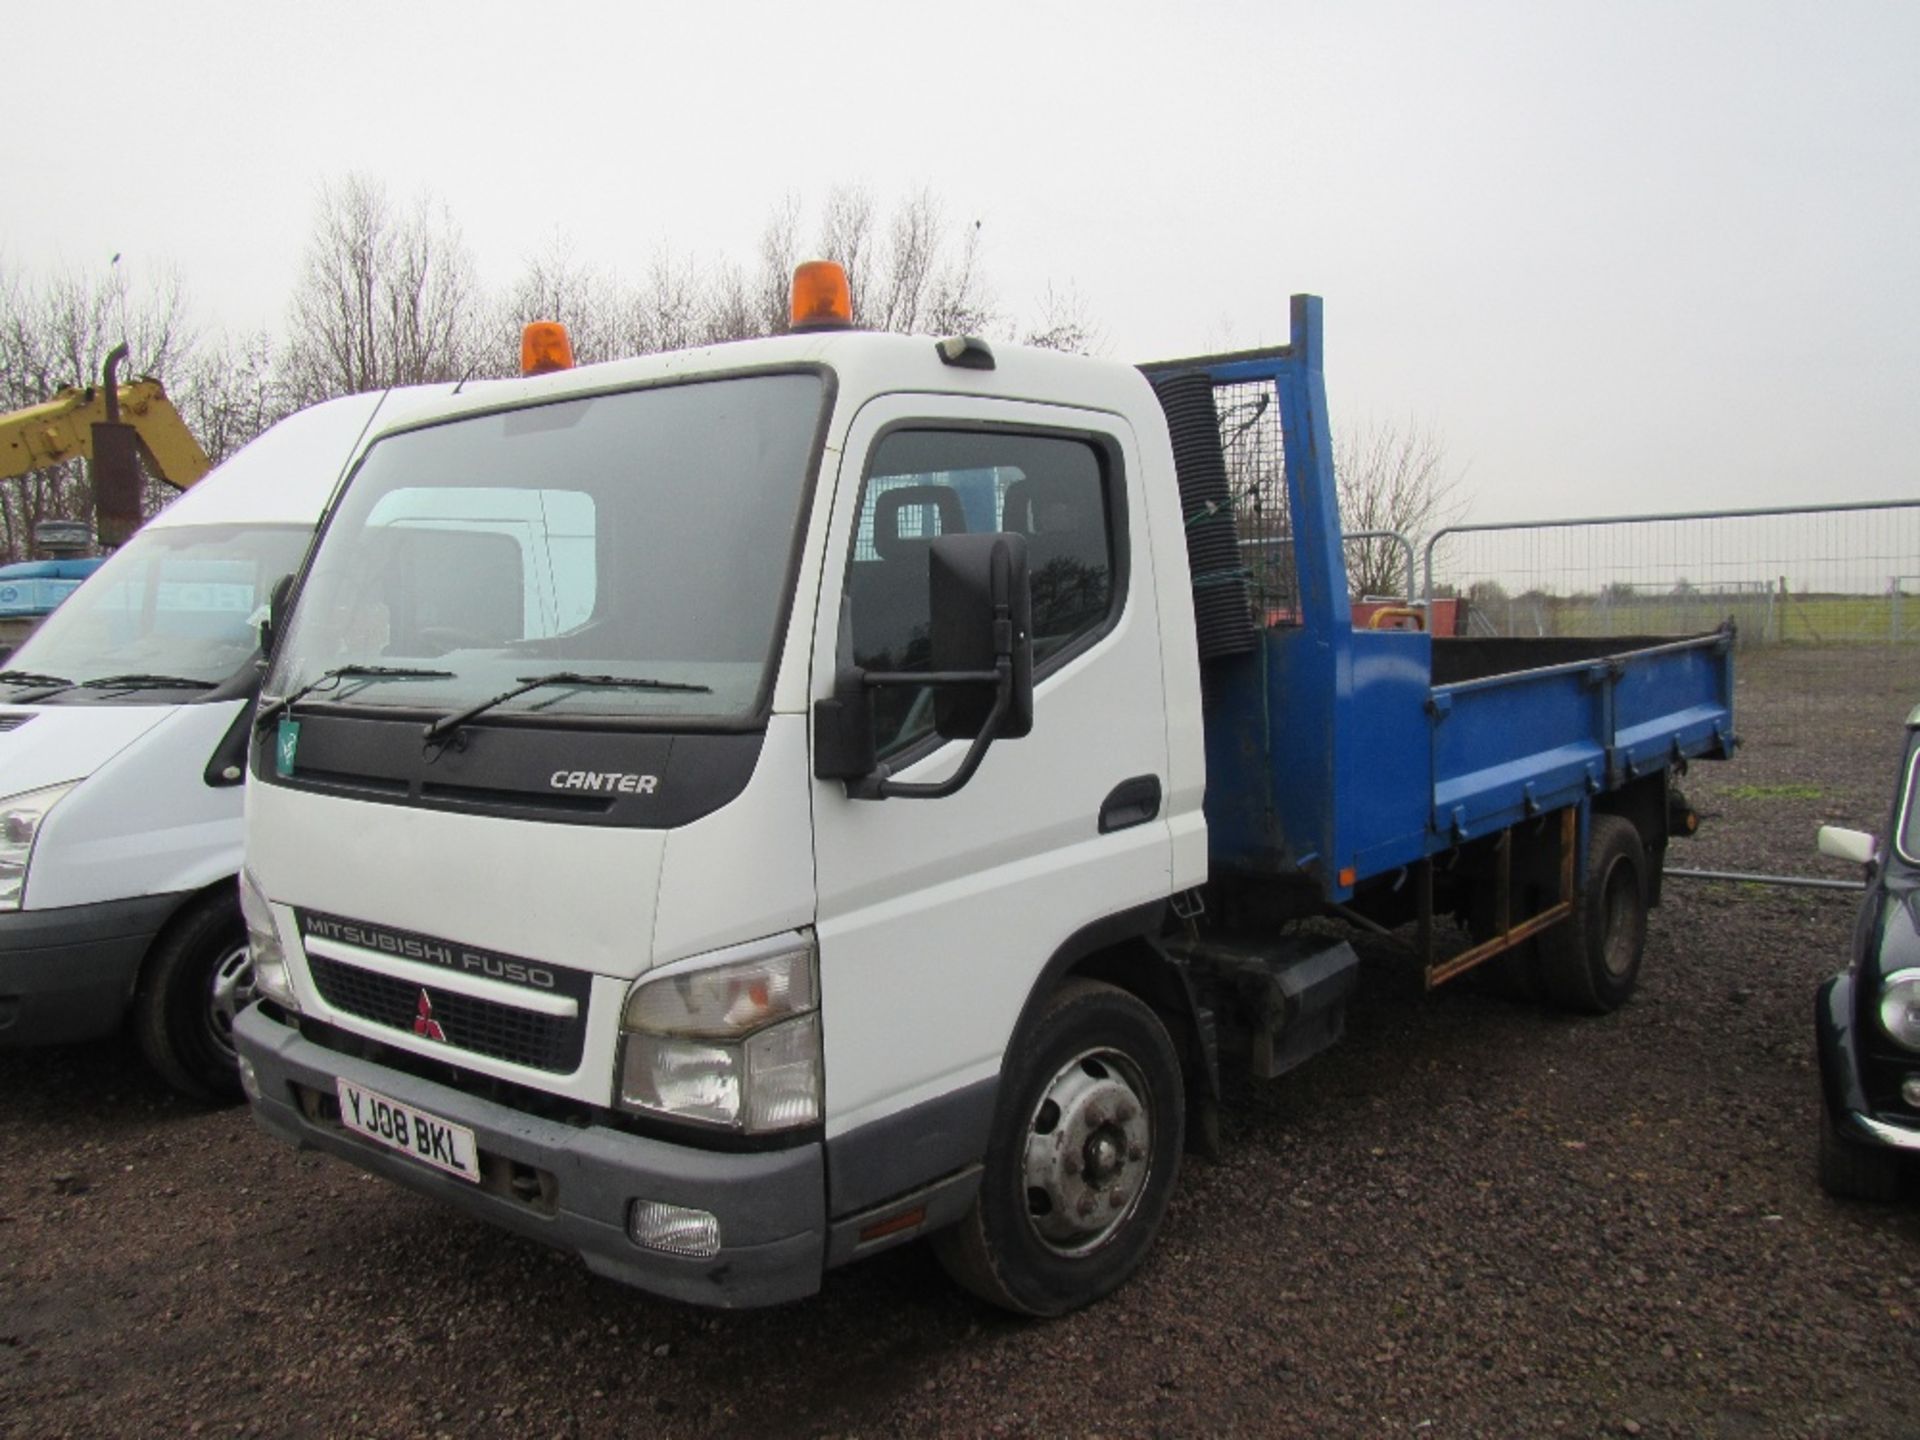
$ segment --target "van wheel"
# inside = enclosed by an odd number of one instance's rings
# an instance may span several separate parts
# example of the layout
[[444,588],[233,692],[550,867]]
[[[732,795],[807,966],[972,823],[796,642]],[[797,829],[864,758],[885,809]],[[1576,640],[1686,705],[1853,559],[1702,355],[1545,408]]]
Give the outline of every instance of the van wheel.
[[1649,890],[1645,849],[1633,824],[1617,815],[1595,814],[1591,818],[1585,879],[1570,917],[1538,936],[1540,978],[1548,998],[1560,1008],[1588,1014],[1606,1014],[1626,1003],[1635,989],[1646,938]]
[[253,975],[245,929],[236,898],[224,898],[182,914],[157,941],[145,965],[136,991],[133,1020],[137,1042],[150,1065],[173,1089],[196,1099],[226,1103],[241,1098],[232,1028],[236,1017],[254,998]]
[[1061,987],[1010,1051],[977,1199],[958,1225],[934,1237],[936,1253],[952,1278],[980,1298],[1018,1313],[1052,1317],[1085,1305],[1113,1291],[1139,1267],[1150,1249],[1174,1188],[1183,1144],[1185,1101],[1179,1058],[1165,1028],[1151,1009],[1130,994],[1104,983],[1076,979]]

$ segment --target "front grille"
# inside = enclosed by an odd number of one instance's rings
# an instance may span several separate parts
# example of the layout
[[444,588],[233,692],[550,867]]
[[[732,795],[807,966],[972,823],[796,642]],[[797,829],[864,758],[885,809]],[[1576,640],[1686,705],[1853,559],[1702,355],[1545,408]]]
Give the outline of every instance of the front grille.
[[[562,1075],[577,1070],[583,1051],[586,1026],[585,1003],[572,1018],[551,1016],[449,990],[427,987],[432,1021],[438,1025],[450,1050],[464,1051]],[[337,1010],[398,1031],[413,1033],[421,1013],[422,985],[310,953],[306,960],[315,985],[326,1002]]]

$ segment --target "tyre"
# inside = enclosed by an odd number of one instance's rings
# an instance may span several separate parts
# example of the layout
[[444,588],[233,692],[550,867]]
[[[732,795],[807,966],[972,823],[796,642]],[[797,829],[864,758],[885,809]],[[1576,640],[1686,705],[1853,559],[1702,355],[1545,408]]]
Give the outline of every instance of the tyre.
[[1818,1175],[1821,1186],[1829,1194],[1839,1198],[1871,1202],[1887,1202],[1900,1198],[1903,1176],[1899,1157],[1894,1153],[1851,1143],[1842,1137],[1824,1103],[1821,1103],[1818,1148]]
[[1109,1294],[1139,1267],[1152,1245],[1174,1188],[1183,1146],[1185,1099],[1179,1060],[1171,1038],[1155,1013],[1137,998],[1105,983],[1076,980],[1062,986],[1010,1049],[978,1196],[961,1223],[933,1238],[936,1252],[950,1276],[976,1296],[1017,1313],[1042,1317],[1062,1314]]
[[1637,831],[1629,821],[1617,816],[1596,813],[1591,818],[1586,873],[1570,917],[1538,936],[1539,978],[1548,999],[1562,1009],[1591,1014],[1611,1013],[1629,1000],[1637,981],[1646,938],[1649,888],[1648,860]]
[[139,1047],[152,1068],[174,1089],[196,1099],[224,1102],[241,1098],[232,1028],[234,1019],[255,997],[245,929],[235,897],[187,910],[157,939],[143,969],[135,994],[133,1025]]

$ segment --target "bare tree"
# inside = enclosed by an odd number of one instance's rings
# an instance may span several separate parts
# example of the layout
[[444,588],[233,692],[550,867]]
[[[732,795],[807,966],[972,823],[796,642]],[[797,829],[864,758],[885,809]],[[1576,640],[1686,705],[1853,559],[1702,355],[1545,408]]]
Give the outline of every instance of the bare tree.
[[627,308],[615,282],[606,273],[580,260],[571,237],[555,230],[543,250],[530,259],[506,299],[492,356],[482,358],[482,369],[488,373],[513,373],[518,358],[521,329],[533,320],[557,320],[567,327],[577,364],[595,363],[629,353],[623,313]]
[[853,312],[856,317],[865,317],[869,304],[867,282],[873,239],[874,213],[872,198],[863,186],[841,185],[829,192],[822,210],[818,254],[835,259],[847,272]]
[[276,368],[276,354],[272,338],[265,330],[239,336],[221,335],[198,346],[177,373],[177,383],[169,383],[169,391],[182,417],[211,461],[218,464],[291,411],[292,406]]
[[423,195],[407,213],[396,212],[380,183],[358,175],[323,188],[302,275],[290,307],[286,373],[291,395],[302,405],[333,396],[389,386],[461,378],[486,359],[483,307],[469,252],[449,212]]
[[[789,194],[773,207],[762,233],[758,269],[753,286],[753,297],[758,317],[749,333],[763,335],[784,334],[790,323],[789,286],[799,255],[798,239],[801,207],[798,195]],[[727,338],[740,338],[731,333],[733,326],[726,324]],[[724,314],[728,307],[719,303],[715,311]]]
[[1089,316],[1084,296],[1071,284],[1060,290],[1049,283],[1042,292],[1038,313],[1019,333],[1020,343],[1034,347],[1081,354],[1095,354],[1105,347],[1105,338]]
[[[1365,423],[1342,433],[1334,443],[1334,462],[1343,526],[1348,531],[1392,531],[1413,540],[1457,518],[1464,509],[1459,474],[1450,467],[1444,444],[1429,427],[1410,421],[1404,424],[1389,421]],[[1407,584],[1404,549],[1394,540],[1367,540],[1348,545],[1346,553],[1352,596],[1404,594]]]
[[[735,263],[724,260],[715,269],[705,286],[702,327],[704,343],[715,343],[761,336],[769,333],[767,299],[764,285],[750,281]],[[784,310],[781,319],[781,329],[786,324]]]
[[937,255],[941,242],[941,216],[931,193],[924,190],[903,200],[893,213],[877,283],[869,289],[873,299],[866,315],[855,318],[878,329],[907,333],[919,331],[922,308],[938,260]]
[[705,282],[694,262],[662,248],[654,257],[646,278],[637,291],[621,300],[622,336],[627,354],[646,354],[703,344],[707,337]]

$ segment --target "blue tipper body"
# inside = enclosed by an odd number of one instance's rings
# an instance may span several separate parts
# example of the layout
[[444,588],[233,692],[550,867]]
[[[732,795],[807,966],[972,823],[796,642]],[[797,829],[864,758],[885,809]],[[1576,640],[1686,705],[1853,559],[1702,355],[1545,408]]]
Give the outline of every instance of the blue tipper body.
[[1621,649],[1543,665],[1537,654],[1515,670],[1435,684],[1435,640],[1423,631],[1356,630],[1352,624],[1322,365],[1321,303],[1316,296],[1293,300],[1291,344],[1283,351],[1204,364],[1215,384],[1271,383],[1277,393],[1299,593],[1299,623],[1262,629],[1252,653],[1209,661],[1206,690],[1207,816],[1214,869],[1310,877],[1329,901],[1344,901],[1364,881],[1550,811],[1578,805],[1584,821],[1589,798],[1694,756],[1727,757],[1733,746],[1732,630],[1660,643],[1621,641]]

